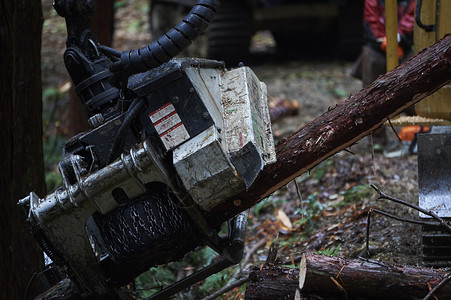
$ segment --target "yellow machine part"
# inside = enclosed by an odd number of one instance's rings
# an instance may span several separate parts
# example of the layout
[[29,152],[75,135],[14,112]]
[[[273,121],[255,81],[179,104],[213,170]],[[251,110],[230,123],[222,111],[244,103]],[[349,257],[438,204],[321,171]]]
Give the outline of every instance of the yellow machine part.
[[[435,25],[436,27],[435,31],[428,32],[418,26],[418,25],[415,21],[414,34],[414,43],[415,53],[417,53],[423,49],[433,44],[446,34],[451,32],[451,0],[423,0],[421,5],[420,18],[421,22],[426,25]],[[420,116],[429,118],[451,120],[451,84],[448,84],[430,96],[424,99],[415,105],[416,113]]]
[[386,56],[387,72],[397,67],[399,63],[398,52],[397,30],[398,26],[397,19],[397,0],[386,0],[385,3],[386,29],[387,47],[386,52]]

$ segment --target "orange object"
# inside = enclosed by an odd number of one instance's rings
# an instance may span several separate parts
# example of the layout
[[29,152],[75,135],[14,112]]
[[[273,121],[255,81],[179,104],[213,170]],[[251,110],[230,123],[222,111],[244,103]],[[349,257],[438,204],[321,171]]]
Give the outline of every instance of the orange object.
[[404,52],[402,47],[400,46],[398,46],[398,58],[400,58],[400,59],[404,57]]
[[402,127],[398,135],[398,136],[402,141],[406,141],[410,142],[413,141],[416,134],[422,132],[420,133],[425,133],[430,131],[430,128],[426,126],[414,125],[410,126]]
[[[386,37],[383,37],[381,43],[380,48],[382,49],[380,50],[386,51],[387,45],[387,41]],[[401,46],[398,46],[398,58],[403,58],[404,56],[404,52]]]
[[387,40],[386,37],[383,37],[381,41],[381,45],[380,46],[381,50],[386,51],[387,44]]

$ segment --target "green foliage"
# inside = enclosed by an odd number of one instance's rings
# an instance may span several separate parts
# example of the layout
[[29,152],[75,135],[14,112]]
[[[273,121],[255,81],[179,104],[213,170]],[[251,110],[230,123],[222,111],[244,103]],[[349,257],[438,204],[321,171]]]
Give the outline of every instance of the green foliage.
[[320,203],[317,199],[317,193],[315,192],[308,196],[307,199],[302,201],[303,205],[295,210],[294,214],[300,214],[304,217],[308,219],[311,219],[318,216],[322,211],[324,209],[324,205]]
[[316,180],[319,180],[324,177],[326,173],[328,173],[329,168],[334,165],[334,158],[330,157],[316,166],[308,173],[302,175],[301,177],[301,181],[306,180],[310,178],[312,178]]
[[291,264],[289,265],[282,265],[282,267],[293,269],[296,269],[298,266]]
[[160,290],[160,287],[168,285],[176,280],[176,274],[172,268],[160,267],[162,268],[153,268],[143,273],[135,279],[136,288],[139,299],[143,299],[148,297]]
[[57,103],[66,96],[66,93],[61,91],[57,88],[50,87],[43,90],[42,97],[44,105],[43,116],[42,114],[43,122],[44,137],[43,140],[43,148],[45,168],[45,177],[47,192],[53,192],[57,187],[62,185],[62,180],[61,176],[57,170],[57,165],[62,158],[62,148],[66,140],[65,136],[58,135],[55,131],[55,118],[57,107]]
[[277,196],[271,195],[269,196],[252,207],[252,214],[257,218],[266,211],[271,211],[275,209],[275,208],[279,208],[281,205],[285,200]]
[[324,177],[327,172],[329,166],[332,165],[333,161],[331,160],[326,160],[326,161],[317,166],[312,173],[314,179],[318,180]]
[[[177,275],[179,271],[191,266],[196,266],[196,270],[211,263],[218,255],[215,251],[208,247],[203,248],[187,254],[182,261],[172,262],[167,265],[154,268],[152,268],[135,279],[136,288],[138,299],[143,299],[150,296],[161,289],[162,287],[167,286],[177,281]],[[191,298],[196,299],[205,297],[223,286],[226,281],[230,278],[230,274],[233,270],[227,269],[205,279],[205,281],[198,285],[193,287],[188,291],[183,293],[189,293]]]
[[[203,298],[209,295],[223,287],[225,282],[227,282],[230,277],[228,273],[229,270],[224,270],[224,271],[214,274],[210,276],[198,287],[196,292],[195,295]],[[196,298],[198,297],[193,297]]]
[[129,24],[129,25],[127,29],[129,30],[127,31],[135,32],[139,32],[139,30],[143,25],[142,20],[135,20],[133,21]]
[[[47,112],[54,113],[53,108],[54,110],[57,101],[63,98],[66,94],[65,92],[61,92],[58,88],[53,87],[49,87],[49,88],[44,89],[42,93],[42,97],[44,104],[45,111]],[[43,118],[46,119],[51,119],[52,115],[44,115]]]
[[118,9],[125,6],[127,4],[127,0],[118,0],[114,1],[114,8],[117,9]]
[[141,1],[137,3],[136,4],[134,10],[136,11],[140,11],[143,15],[147,15],[148,14],[150,10],[150,6],[148,2],[149,1]]
[[357,185],[348,190],[344,191],[342,194],[344,197],[344,201],[342,201],[340,205],[343,206],[348,204],[359,200],[363,198],[368,197],[372,195],[374,191],[373,190],[369,184],[366,184],[362,185]]
[[58,187],[62,185],[64,183],[60,174],[56,172],[46,172],[45,175],[45,179],[46,187],[48,192],[53,192]]
[[317,251],[316,254],[324,255],[329,256],[337,256],[341,248],[341,244],[337,245],[339,246],[329,248],[322,250]]
[[44,138],[43,143],[44,159],[45,163],[48,167],[48,169],[53,169],[49,167],[57,165],[62,158],[62,150],[63,146],[66,141],[66,140],[63,136],[57,135],[54,135]]
[[260,214],[265,206],[266,206],[267,202],[269,203],[270,202],[269,197],[267,197],[252,207],[252,213],[257,219],[260,215]]
[[345,98],[349,96],[349,93],[341,88],[335,88],[333,91],[333,93],[337,96],[341,98]]
[[295,210],[294,214],[298,214],[302,215],[302,218],[294,223],[295,227],[305,226],[304,231],[303,229],[303,234],[307,236],[312,232],[314,228],[313,223],[313,219],[319,216],[325,206],[318,201],[317,197],[317,193],[313,193],[307,197],[307,199],[302,201],[303,205]]
[[294,78],[299,78],[305,80],[314,80],[316,79],[316,75],[315,73],[311,71],[305,70],[306,71],[297,72],[293,72],[291,76]]

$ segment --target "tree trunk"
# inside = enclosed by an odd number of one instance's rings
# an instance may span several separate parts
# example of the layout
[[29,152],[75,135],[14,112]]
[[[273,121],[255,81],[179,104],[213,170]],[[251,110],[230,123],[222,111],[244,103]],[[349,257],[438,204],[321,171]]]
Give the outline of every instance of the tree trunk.
[[[422,299],[428,294],[430,289],[433,288],[445,278],[446,274],[445,270],[436,270],[407,266],[399,266],[387,265],[380,263],[354,259],[347,259],[311,254],[306,254],[302,260],[300,268],[272,267],[257,268],[250,273],[246,291],[245,299],[293,299],[297,288],[304,295],[315,295],[329,299],[355,299],[360,297],[366,299]],[[451,294],[451,284],[446,284],[435,293],[441,299],[447,299]]]
[[332,108],[285,139],[281,140],[276,146],[277,162],[265,168],[255,184],[248,190],[229,200],[210,211],[208,220],[211,225],[218,226],[224,221],[254,205],[298,176],[312,168],[329,157],[347,148],[382,125],[386,121],[451,81],[451,33],[433,45],[425,49],[395,69],[381,76],[374,82],[357,93],[351,96],[344,102]]
[[19,210],[16,202],[27,195],[30,191],[34,191],[40,195],[45,195],[43,156],[42,151],[42,101],[40,58],[42,19],[41,1],[37,0],[0,0],[0,55],[2,62],[0,81],[0,116],[1,124],[0,143],[1,147],[0,174],[0,257],[1,263],[0,282],[2,299],[25,299],[27,294],[34,295],[38,292],[36,281],[33,274],[43,268],[43,255],[30,233],[25,217],[24,212]]

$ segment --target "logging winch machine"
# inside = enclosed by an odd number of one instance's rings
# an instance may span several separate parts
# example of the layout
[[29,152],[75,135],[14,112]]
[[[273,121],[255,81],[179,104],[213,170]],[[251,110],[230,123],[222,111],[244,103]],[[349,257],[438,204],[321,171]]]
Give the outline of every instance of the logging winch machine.
[[219,229],[210,226],[206,218],[206,213],[252,185],[265,165],[275,162],[275,152],[268,109],[266,87],[248,67],[242,66],[228,70],[222,62],[204,59],[174,58],[192,42],[198,34],[205,30],[218,8],[219,0],[199,0],[181,22],[157,40],[142,48],[121,52],[99,44],[91,31],[90,19],[95,8],[95,0],[54,0],[54,7],[58,14],[66,19],[68,34],[64,61],[79,97],[88,115],[91,129],[68,140],[64,146],[64,156],[58,167],[64,182],[56,191],[42,198],[33,193],[18,202],[26,212],[34,236],[52,263],[47,271],[49,282],[56,273],[64,272],[76,285],[84,297],[112,299],[117,297],[117,290],[151,267],[181,259],[186,254],[205,244],[215,250],[220,256],[215,262],[153,295],[151,299],[165,299],[199,281],[241,260],[243,252],[246,226],[246,214],[242,213],[228,220],[228,232],[219,234]]

